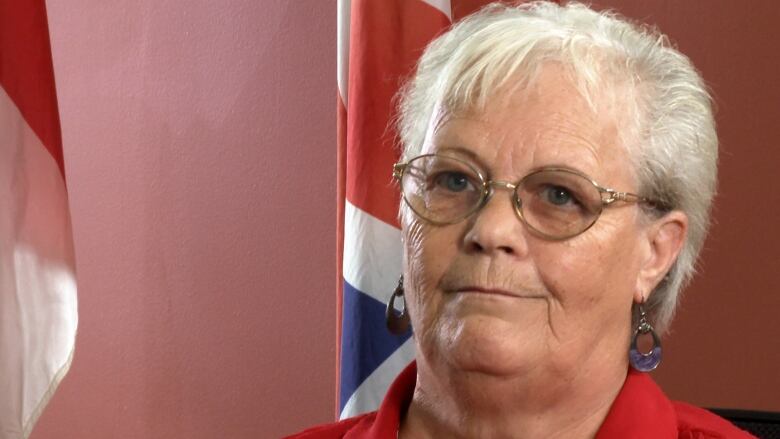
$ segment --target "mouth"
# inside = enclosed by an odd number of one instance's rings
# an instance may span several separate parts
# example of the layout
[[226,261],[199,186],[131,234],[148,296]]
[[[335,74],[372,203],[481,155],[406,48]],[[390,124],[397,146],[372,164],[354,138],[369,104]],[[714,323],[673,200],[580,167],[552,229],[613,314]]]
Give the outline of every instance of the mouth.
[[495,288],[476,286],[463,286],[450,290],[451,293],[462,294],[473,294],[483,296],[488,296],[505,297],[523,299],[545,299],[546,296],[537,294],[511,291],[499,288]]

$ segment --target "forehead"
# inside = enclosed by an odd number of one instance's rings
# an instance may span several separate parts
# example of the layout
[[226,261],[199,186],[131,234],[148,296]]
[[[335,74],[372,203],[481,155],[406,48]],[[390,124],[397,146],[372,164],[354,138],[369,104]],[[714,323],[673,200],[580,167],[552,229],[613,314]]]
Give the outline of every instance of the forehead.
[[440,106],[431,119],[422,153],[450,150],[457,150],[475,160],[498,178],[514,178],[536,168],[548,166],[561,166],[575,169],[598,179],[617,172],[630,179],[632,172],[625,172],[629,162],[626,148],[622,144],[618,130],[621,113],[620,99],[600,99],[591,105],[572,83],[564,69],[554,65],[543,67],[533,83],[523,90],[500,89],[489,98],[483,107],[452,111]]

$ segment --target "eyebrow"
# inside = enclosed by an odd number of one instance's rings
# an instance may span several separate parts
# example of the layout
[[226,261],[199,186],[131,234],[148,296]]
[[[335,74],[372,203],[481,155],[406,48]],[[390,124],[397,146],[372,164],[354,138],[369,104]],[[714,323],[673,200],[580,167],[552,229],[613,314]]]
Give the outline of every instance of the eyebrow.
[[[490,178],[491,173],[490,168],[474,151],[461,146],[443,146],[436,151],[436,153],[447,152],[465,156],[471,159],[478,167],[480,171],[484,172],[486,177]],[[591,174],[577,167],[558,161],[541,166],[536,166],[530,169],[526,174],[527,175],[544,169],[555,168],[565,169],[579,173],[588,178],[589,180],[594,181],[594,179]],[[596,183],[601,184],[601,182]]]
[[461,146],[444,146],[440,148],[439,147],[439,151],[450,151],[466,155],[473,158],[477,158],[476,154],[473,151]]
[[436,151],[436,153],[447,152],[451,152],[457,155],[462,155],[466,156],[474,162],[479,168],[483,172],[489,172],[489,168],[483,160],[473,151],[467,148],[460,146],[443,146]]

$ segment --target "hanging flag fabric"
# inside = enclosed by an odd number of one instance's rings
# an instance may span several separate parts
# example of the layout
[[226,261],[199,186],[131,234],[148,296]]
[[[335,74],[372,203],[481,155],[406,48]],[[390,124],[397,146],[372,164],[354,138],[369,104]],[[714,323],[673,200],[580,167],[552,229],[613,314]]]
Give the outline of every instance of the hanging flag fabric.
[[339,418],[345,418],[376,409],[393,379],[414,357],[414,348],[410,333],[402,336],[391,335],[385,328],[385,305],[396,286],[401,272],[401,237],[397,218],[399,194],[392,182],[392,166],[400,156],[396,134],[391,125],[395,96],[404,79],[412,73],[416,62],[426,45],[451,23],[451,9],[449,0],[402,0],[398,1],[338,0],[338,83],[339,89],[338,120],[339,154],[339,264],[342,274],[339,295],[340,340],[339,351]]
[[72,238],[65,183],[60,129],[45,6],[44,0],[0,0],[0,439],[16,439],[28,437],[38,417],[69,367],[74,347],[77,322],[75,268]]

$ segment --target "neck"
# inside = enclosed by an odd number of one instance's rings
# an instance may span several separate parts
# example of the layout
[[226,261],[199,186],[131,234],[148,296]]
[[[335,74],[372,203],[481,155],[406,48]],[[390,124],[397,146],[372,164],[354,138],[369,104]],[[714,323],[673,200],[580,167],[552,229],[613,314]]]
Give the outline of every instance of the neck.
[[607,358],[594,364],[585,364],[570,373],[556,373],[553,368],[538,368],[513,375],[498,376],[480,371],[466,371],[445,365],[438,364],[434,367],[423,358],[418,357],[418,377],[414,396],[399,432],[399,438],[514,438],[591,438],[595,436],[625,380],[628,365],[625,360]]

